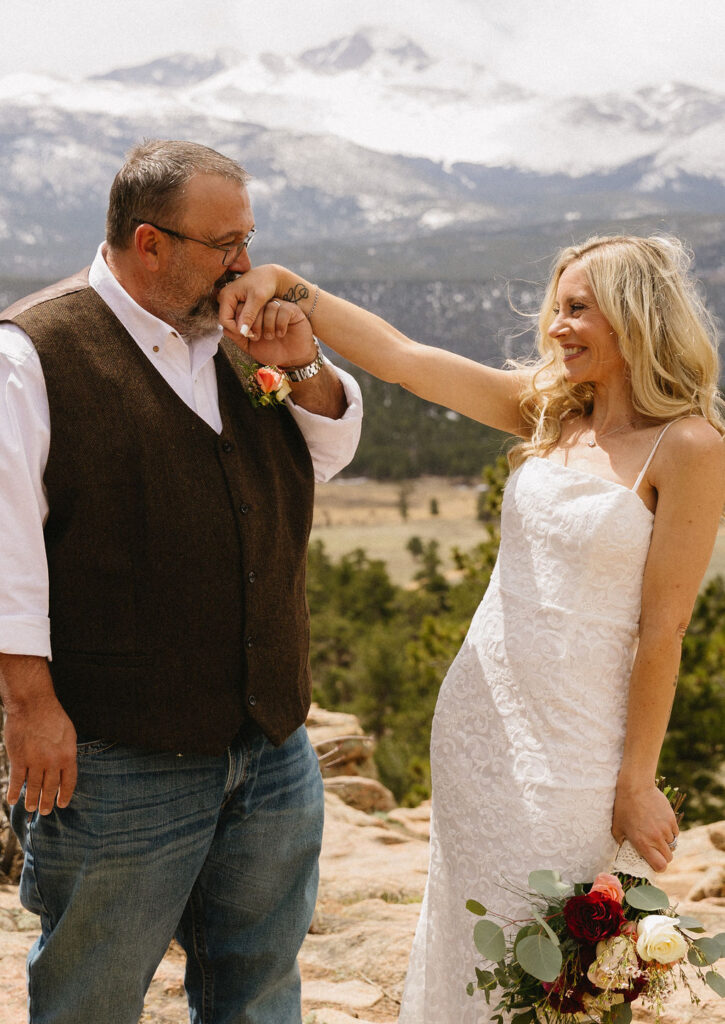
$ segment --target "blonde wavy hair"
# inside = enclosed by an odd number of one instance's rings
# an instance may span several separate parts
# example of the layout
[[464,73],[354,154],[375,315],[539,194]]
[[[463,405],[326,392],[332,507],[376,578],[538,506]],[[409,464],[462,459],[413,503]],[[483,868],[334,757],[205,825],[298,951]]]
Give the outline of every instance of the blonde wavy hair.
[[531,436],[510,451],[509,460],[513,468],[532,455],[546,453],[558,443],[564,418],[591,414],[595,390],[591,383],[570,384],[564,377],[561,347],[547,333],[555,318],[556,293],[562,273],[574,263],[583,268],[598,306],[616,334],[629,376],[633,406],[638,414],[664,422],[693,414],[704,417],[725,436],[725,405],[718,389],[719,368],[715,322],[704,306],[690,273],[691,256],[677,239],[666,237],[611,236],[590,238],[583,245],[564,248],[556,260],[538,318],[537,345],[540,357],[534,364],[514,364],[530,374],[521,396],[521,414]]

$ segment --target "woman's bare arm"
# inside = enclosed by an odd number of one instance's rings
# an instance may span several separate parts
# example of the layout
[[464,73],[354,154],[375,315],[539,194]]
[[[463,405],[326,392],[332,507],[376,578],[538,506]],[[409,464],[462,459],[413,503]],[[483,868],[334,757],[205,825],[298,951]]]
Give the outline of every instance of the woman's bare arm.
[[442,349],[422,344],[407,337],[381,318],[327,292],[280,266],[266,265],[251,270],[224,288],[220,294],[220,321],[227,335],[258,359],[269,352],[263,329],[263,312],[267,302],[276,297],[297,303],[310,319],[316,335],[340,355],[381,379],[396,383],[421,397],[505,432],[522,435],[525,431],[519,412],[519,399],[522,383],[521,374],[492,368]]
[[626,837],[657,872],[664,869],[673,856],[667,844],[678,831],[675,817],[665,797],[655,787],[656,769],[675,694],[681,654],[681,645],[702,579],[711,556],[725,500],[725,442],[703,419],[691,418],[672,425],[655,458],[647,476],[658,495],[653,534],[644,574],[639,644],[630,683],[626,737],[614,808],[612,832],[619,842]]

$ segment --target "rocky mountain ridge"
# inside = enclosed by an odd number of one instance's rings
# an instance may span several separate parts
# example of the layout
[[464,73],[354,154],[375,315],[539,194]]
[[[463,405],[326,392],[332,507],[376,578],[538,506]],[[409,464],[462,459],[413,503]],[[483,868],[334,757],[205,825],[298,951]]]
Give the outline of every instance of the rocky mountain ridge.
[[82,80],[30,73],[0,76],[0,274],[59,274],[78,267],[101,237],[108,188],[125,152],[138,138],[159,136],[196,139],[240,159],[254,176],[252,190],[260,236],[274,246],[313,240],[327,245],[393,243],[466,227],[485,235],[505,229],[560,221],[564,226],[594,218],[622,220],[678,213],[725,214],[725,94],[675,82],[621,94],[553,99],[499,78],[481,64],[452,54],[436,55],[413,37],[367,28],[300,54],[268,53],[247,55],[228,50],[207,57],[179,54]]

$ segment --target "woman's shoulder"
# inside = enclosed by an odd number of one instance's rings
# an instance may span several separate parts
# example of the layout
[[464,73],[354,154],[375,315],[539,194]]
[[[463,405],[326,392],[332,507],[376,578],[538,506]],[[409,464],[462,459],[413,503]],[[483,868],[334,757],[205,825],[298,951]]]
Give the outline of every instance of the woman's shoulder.
[[662,425],[661,432],[667,431],[662,440],[663,450],[668,450],[676,454],[694,454],[700,451],[705,453],[710,452],[715,455],[719,454],[725,446],[725,439],[713,425],[704,417],[697,415],[693,415],[677,419]]
[[[700,474],[707,474],[717,478],[725,479],[725,439],[708,420],[700,416],[688,416],[663,425],[662,430],[666,429],[657,453],[657,458],[653,459],[652,468],[653,477],[664,476],[680,480],[695,477]],[[653,478],[653,483],[658,487],[658,482]]]

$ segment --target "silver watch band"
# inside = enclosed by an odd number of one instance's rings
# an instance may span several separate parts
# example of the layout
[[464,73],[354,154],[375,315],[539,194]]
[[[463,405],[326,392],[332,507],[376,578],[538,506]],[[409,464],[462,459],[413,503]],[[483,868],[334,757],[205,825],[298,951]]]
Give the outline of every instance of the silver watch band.
[[318,373],[323,363],[323,356],[317,341],[315,338],[316,355],[313,361],[303,366],[290,368],[285,368],[285,373],[289,380],[294,383],[298,383],[312,378]]

